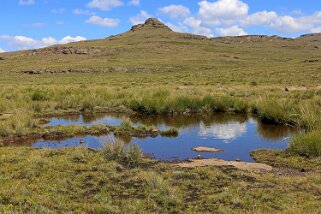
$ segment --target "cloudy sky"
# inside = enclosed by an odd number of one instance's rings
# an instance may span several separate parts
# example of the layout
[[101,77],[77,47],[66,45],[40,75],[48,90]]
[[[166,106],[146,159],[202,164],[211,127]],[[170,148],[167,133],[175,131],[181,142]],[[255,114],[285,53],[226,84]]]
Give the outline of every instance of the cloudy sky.
[[81,40],[102,38],[127,31],[132,25],[140,23],[150,17],[157,17],[177,32],[187,32],[204,35],[209,37],[222,36],[231,36],[251,34],[258,34],[277,35],[289,37],[295,37],[302,34],[321,32],[321,0],[315,0],[206,0],[132,0],[1,0],[0,15],[0,52],[35,48]]

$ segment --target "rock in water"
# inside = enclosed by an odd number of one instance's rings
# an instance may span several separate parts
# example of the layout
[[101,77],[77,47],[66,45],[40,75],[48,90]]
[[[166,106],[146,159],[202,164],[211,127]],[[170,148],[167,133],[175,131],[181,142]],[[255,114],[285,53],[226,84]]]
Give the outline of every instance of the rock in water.
[[222,152],[225,150],[215,149],[217,148],[202,147],[195,147],[197,148],[193,148],[192,150],[198,152]]

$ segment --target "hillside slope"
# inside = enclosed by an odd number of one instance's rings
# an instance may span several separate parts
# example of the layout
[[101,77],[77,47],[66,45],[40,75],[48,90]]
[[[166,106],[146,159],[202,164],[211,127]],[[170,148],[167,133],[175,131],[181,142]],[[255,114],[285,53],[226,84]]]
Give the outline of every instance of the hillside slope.
[[214,38],[210,39],[200,36],[174,32],[162,23],[155,19],[148,19],[143,25],[133,26],[131,30],[122,34],[99,40],[84,41],[65,45],[58,45],[40,49],[1,54],[0,72],[36,73],[85,72],[111,72],[115,71],[130,72],[135,72],[191,70],[195,71],[202,70],[209,70],[213,71],[220,70],[248,71],[273,72],[291,71],[291,73],[301,73],[303,69],[307,73],[320,78],[321,66],[321,36],[316,34],[303,36],[296,39],[281,38],[276,36],[247,36]]

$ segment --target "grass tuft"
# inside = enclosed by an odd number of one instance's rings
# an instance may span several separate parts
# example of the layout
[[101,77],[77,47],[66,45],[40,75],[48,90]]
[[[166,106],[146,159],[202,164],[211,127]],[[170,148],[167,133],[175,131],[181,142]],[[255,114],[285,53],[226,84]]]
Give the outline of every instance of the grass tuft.
[[319,131],[313,131],[296,137],[291,141],[289,150],[294,153],[302,156],[311,157],[321,157],[321,132]]
[[127,146],[121,141],[117,140],[114,141],[105,143],[103,150],[103,153],[106,159],[110,161],[115,161],[121,164],[125,165],[129,167],[138,167],[139,165],[142,161],[142,152],[138,145],[136,144],[131,144]]

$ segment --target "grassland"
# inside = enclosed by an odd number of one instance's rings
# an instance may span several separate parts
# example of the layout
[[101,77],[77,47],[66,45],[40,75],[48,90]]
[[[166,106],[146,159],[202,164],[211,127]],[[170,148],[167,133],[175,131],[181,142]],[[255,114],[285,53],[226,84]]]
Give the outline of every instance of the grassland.
[[[305,169],[309,166],[310,173],[297,177],[249,173],[232,169],[206,168],[186,170],[172,168],[168,165],[149,161],[135,168],[128,167],[114,161],[106,160],[101,152],[93,152],[82,148],[63,150],[38,150],[6,147],[0,148],[1,172],[0,205],[4,212],[72,212],[128,212],[128,210],[150,212],[226,212],[259,212],[292,210],[289,213],[320,210],[320,179],[319,174],[321,143],[321,35],[291,39],[272,37],[238,37],[209,39],[172,32],[166,29],[147,26],[141,30],[133,31],[106,39],[69,44],[63,47],[98,48],[99,52],[95,54],[58,54],[49,49],[0,54],[5,59],[0,61],[0,139],[12,136],[27,136],[35,132],[42,132],[40,116],[71,113],[118,112],[148,114],[171,114],[201,112],[246,112],[257,115],[263,122],[301,126],[307,133],[294,138],[288,151],[272,155],[268,150],[254,155],[258,161],[294,170]],[[64,132],[72,134],[84,128],[67,127]]]
[[[320,199],[321,186],[320,175],[320,161],[313,164],[319,167],[304,173],[282,171],[261,174],[237,170],[229,167],[210,167],[189,169],[173,168],[167,163],[160,163],[144,159],[140,160],[138,166],[129,165],[122,159],[114,158],[109,153],[91,151],[85,148],[78,148],[59,150],[37,150],[26,148],[0,148],[0,175],[0,209],[1,213],[103,213],[258,213],[276,212],[283,213],[318,213],[321,208]],[[301,167],[309,164],[300,160]]]

